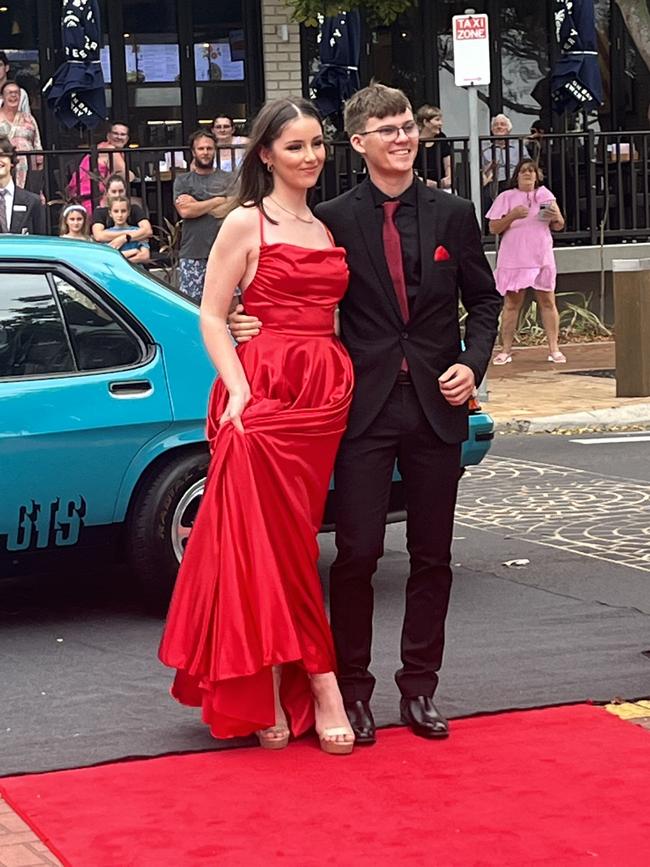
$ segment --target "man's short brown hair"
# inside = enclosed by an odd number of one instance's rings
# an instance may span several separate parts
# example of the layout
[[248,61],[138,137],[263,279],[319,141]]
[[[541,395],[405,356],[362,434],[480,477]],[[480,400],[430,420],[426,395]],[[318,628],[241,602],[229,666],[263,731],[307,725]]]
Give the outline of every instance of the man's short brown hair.
[[407,97],[401,90],[383,85],[379,83],[371,83],[370,85],[356,92],[345,104],[344,117],[345,129],[349,136],[364,131],[368,119],[372,117],[383,118],[389,116],[402,114],[411,109],[411,105]]

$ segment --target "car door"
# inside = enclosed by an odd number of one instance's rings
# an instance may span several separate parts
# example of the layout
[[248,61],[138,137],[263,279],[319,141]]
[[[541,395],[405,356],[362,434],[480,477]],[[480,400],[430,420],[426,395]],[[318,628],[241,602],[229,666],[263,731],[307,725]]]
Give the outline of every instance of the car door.
[[111,528],[118,489],[127,466],[146,442],[170,424],[172,415],[161,350],[121,308],[66,268],[16,268],[0,267],[0,563],[15,564],[22,553],[64,549],[101,540]]

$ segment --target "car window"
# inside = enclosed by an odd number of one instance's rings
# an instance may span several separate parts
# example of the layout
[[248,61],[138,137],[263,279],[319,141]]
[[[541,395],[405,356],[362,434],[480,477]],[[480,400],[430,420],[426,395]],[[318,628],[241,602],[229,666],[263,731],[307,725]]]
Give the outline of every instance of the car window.
[[10,273],[3,271],[0,275],[0,378],[23,376],[34,377],[56,373],[74,371],[75,367],[70,347],[60,313],[46,276],[42,274]]
[[115,319],[111,312],[101,306],[85,291],[75,286],[59,275],[53,275],[53,279],[69,331],[78,368],[83,371],[123,367],[133,365],[142,359],[142,348],[137,338]]

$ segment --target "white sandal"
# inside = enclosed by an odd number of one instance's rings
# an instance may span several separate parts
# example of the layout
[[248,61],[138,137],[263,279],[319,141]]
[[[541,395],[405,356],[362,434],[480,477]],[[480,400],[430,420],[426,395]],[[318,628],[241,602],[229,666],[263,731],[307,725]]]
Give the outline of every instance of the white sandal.
[[559,364],[563,364],[567,362],[566,358],[562,352],[558,350],[558,351],[548,354],[548,362]]
[[493,360],[493,364],[499,366],[507,364],[512,362],[512,354],[501,351],[495,356]]

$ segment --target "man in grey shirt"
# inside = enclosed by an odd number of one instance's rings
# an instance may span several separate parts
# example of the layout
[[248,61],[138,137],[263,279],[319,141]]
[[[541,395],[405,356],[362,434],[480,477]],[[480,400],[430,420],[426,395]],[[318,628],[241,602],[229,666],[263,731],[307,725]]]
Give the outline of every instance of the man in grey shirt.
[[216,141],[212,132],[202,129],[192,134],[189,141],[193,159],[191,170],[176,177],[173,190],[174,201],[177,212],[183,220],[180,253],[180,291],[200,303],[209,253],[231,201],[227,194],[228,188],[232,186],[232,174],[214,168]]

